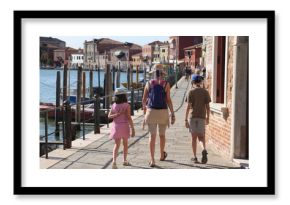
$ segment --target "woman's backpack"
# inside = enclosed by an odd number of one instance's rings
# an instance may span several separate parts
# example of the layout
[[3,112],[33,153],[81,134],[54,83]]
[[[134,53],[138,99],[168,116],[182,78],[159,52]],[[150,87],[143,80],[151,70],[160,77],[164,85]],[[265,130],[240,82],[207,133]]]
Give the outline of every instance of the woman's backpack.
[[159,109],[167,109],[166,96],[165,87],[166,89],[167,81],[161,80],[160,84],[159,85],[158,80],[152,80],[150,81],[149,94],[148,108]]

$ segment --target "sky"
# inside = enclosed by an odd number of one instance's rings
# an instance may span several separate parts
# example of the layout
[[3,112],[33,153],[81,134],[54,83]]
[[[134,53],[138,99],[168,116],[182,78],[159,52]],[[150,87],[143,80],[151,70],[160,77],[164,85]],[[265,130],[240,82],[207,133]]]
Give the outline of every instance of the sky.
[[124,42],[129,42],[137,44],[141,46],[143,46],[149,43],[157,40],[162,41],[167,41],[169,40],[169,36],[53,36],[51,37],[57,38],[66,42],[66,46],[78,49],[79,48],[83,48],[83,44],[85,40],[89,41],[95,38],[97,39],[100,38],[108,38],[119,41]]

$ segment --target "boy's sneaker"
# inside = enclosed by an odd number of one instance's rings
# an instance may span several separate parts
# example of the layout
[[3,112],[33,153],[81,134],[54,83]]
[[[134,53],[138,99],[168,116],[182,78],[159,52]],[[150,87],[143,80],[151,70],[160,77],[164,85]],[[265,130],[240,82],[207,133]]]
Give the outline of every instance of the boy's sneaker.
[[201,160],[203,164],[206,164],[208,160],[207,155],[208,154],[206,150],[204,149],[202,152],[202,160]]

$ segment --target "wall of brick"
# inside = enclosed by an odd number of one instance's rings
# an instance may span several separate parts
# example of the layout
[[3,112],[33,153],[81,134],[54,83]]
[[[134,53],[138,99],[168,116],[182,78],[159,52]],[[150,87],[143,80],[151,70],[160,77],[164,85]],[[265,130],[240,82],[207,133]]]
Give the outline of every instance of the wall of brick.
[[[206,137],[207,141],[213,145],[217,151],[226,157],[230,158],[231,146],[232,146],[231,141],[231,131],[232,101],[233,75],[233,46],[235,42],[235,37],[228,37],[228,44],[226,56],[227,60],[227,64],[226,71],[227,74],[225,79],[226,83],[226,101],[224,105],[220,107],[226,107],[228,112],[226,116],[218,109],[214,109],[212,105],[211,109],[210,122],[206,129]],[[206,52],[204,57],[207,70],[206,87],[211,95],[212,100],[213,98],[212,93],[213,63],[212,58],[214,53],[213,52],[214,47],[213,42],[213,37],[205,37],[205,46]]]

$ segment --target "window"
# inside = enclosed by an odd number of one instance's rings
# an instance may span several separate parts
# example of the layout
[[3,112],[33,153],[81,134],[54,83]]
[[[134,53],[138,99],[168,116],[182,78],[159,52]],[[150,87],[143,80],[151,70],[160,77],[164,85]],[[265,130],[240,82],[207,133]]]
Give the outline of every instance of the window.
[[214,38],[213,36],[212,47],[212,63],[213,67],[212,74],[211,90],[212,102],[210,105],[210,110],[224,115],[227,109],[225,109],[227,105],[226,98],[227,78],[226,80],[227,72],[227,51],[228,53],[227,46],[227,37],[223,36],[215,36]]
[[216,103],[224,103],[224,97],[225,79],[225,36],[218,36],[217,39],[217,56],[216,63],[217,61],[216,68]]

